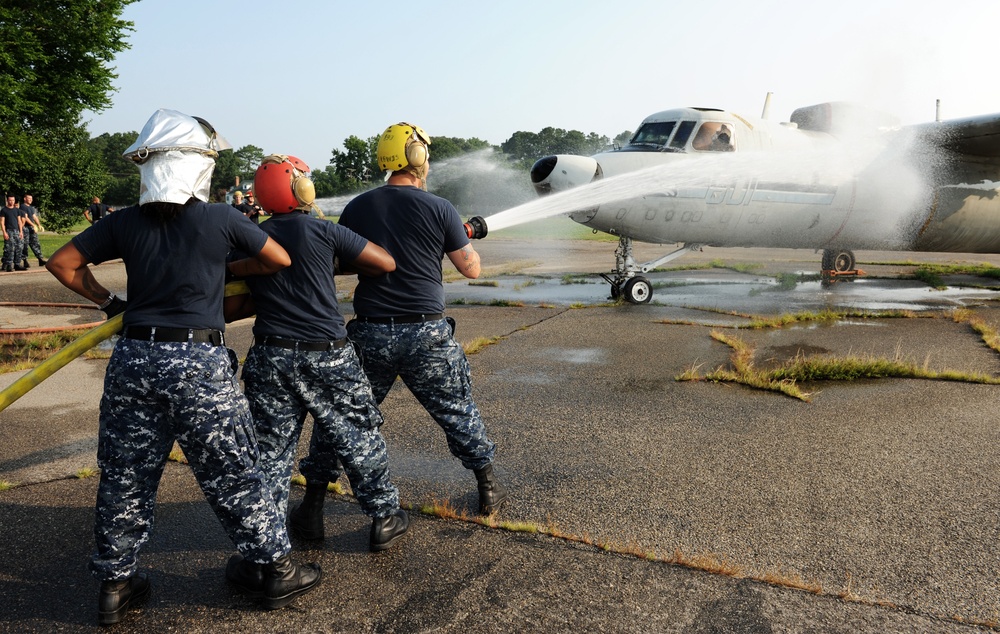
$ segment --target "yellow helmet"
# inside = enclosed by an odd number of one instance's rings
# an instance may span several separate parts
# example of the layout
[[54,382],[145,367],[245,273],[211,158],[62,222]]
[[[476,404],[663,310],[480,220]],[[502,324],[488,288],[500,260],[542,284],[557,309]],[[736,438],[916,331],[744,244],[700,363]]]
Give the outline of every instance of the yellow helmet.
[[429,157],[429,151],[427,146],[431,144],[431,140],[421,127],[402,122],[390,126],[385,130],[379,139],[377,147],[377,158],[380,169],[384,171],[399,171],[410,167],[418,169],[425,165]]

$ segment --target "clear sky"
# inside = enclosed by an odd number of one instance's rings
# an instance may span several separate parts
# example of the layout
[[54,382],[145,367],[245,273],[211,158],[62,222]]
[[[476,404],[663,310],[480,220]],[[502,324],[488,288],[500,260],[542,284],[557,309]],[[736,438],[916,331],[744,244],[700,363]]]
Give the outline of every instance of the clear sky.
[[206,118],[237,148],[253,143],[268,153],[293,153],[320,170],[348,136],[370,137],[402,119],[424,127],[431,136],[476,137],[498,145],[519,130],[537,132],[548,126],[613,136],[636,127],[650,113],[681,106],[716,107],[759,118],[766,92],[773,92],[771,118],[785,121],[796,107],[830,101],[854,101],[896,114],[904,124],[934,120],[936,98],[942,101],[942,119],[1000,112],[1000,95],[995,40],[1000,18],[1000,0],[960,0],[932,3],[909,0],[703,0],[695,2],[656,0],[535,0],[414,2],[339,0],[143,0],[126,8],[123,18],[134,22],[130,48],[115,59],[118,92],[109,95],[110,106],[100,113],[84,113],[91,134],[139,130],[156,108],[170,108]]

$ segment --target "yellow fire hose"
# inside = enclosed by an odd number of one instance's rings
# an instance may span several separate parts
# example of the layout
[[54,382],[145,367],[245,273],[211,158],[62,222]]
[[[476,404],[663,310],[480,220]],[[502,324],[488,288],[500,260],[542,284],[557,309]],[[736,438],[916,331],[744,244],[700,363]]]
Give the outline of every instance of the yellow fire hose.
[[[63,348],[57,353],[40,364],[0,392],[0,412],[78,356],[119,332],[122,326],[122,315],[119,314],[87,332]],[[249,290],[245,282],[230,282],[225,289],[225,296],[246,294]]]

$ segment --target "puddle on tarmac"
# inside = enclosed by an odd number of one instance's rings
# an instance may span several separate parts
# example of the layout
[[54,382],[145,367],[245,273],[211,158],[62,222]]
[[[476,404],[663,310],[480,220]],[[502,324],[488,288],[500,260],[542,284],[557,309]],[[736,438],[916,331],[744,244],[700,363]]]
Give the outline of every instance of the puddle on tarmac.
[[[652,303],[672,307],[686,307],[764,315],[826,310],[880,311],[899,310],[919,311],[938,310],[975,305],[1000,298],[1000,290],[954,286],[940,291],[916,280],[859,278],[825,283],[819,280],[805,280],[792,286],[780,284],[773,278],[730,271],[713,270],[657,273],[647,275],[654,286]],[[610,286],[597,275],[583,277],[504,276],[490,279],[496,286],[474,286],[463,280],[445,284],[448,304],[483,304],[518,303],[526,305],[594,305],[609,302]]]
[[553,361],[562,363],[583,364],[588,364],[599,363],[603,360],[604,354],[604,350],[596,348],[583,348],[579,349],[565,348],[543,348],[536,351],[539,355]]

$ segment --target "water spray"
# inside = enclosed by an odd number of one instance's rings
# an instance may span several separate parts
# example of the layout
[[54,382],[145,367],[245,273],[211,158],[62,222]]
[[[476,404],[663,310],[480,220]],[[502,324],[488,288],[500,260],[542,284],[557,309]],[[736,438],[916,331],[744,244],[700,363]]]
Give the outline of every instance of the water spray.
[[486,237],[488,230],[485,220],[482,216],[475,216],[463,225],[467,236],[471,239],[481,239]]

